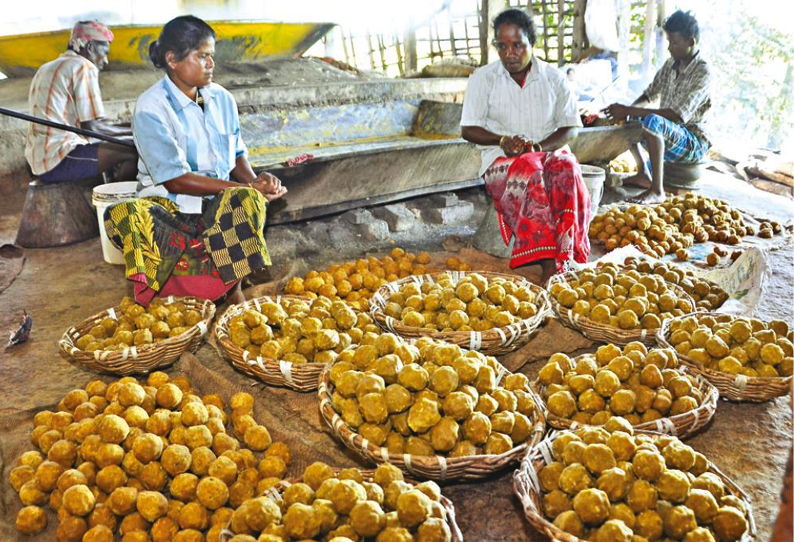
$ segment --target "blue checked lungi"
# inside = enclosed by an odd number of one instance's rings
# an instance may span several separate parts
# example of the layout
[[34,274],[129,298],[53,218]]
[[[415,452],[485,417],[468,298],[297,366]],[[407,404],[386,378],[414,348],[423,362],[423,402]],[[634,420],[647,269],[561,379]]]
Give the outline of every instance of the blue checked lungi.
[[691,163],[699,163],[705,155],[710,146],[707,140],[696,135],[682,125],[675,123],[656,114],[649,114],[642,119],[643,129],[654,134],[662,137],[665,143],[664,162]]

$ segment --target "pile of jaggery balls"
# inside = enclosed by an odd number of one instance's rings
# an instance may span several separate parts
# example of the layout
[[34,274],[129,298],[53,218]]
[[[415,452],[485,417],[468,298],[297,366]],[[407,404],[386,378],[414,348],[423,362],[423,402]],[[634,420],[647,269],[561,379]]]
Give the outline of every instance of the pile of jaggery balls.
[[542,512],[556,527],[580,539],[598,542],[630,542],[640,540],[683,540],[687,542],[733,542],[741,539],[749,527],[748,512],[743,501],[730,493],[729,488],[719,476],[709,471],[710,464],[706,457],[674,437],[636,434],[626,420],[614,416],[602,427],[586,427],[561,434],[552,444],[553,460],[539,470],[538,477],[542,490]]
[[[355,309],[365,311],[369,309],[369,299],[382,285],[413,275],[420,275],[437,271],[431,267],[431,256],[426,252],[414,254],[397,247],[391,250],[389,255],[380,258],[372,257],[332,265],[325,271],[309,271],[303,278],[294,277],[286,283],[284,293],[294,295],[323,296],[333,300],[342,299]],[[444,261],[446,269],[456,271],[470,271],[471,267],[456,257],[449,257]]]
[[189,308],[181,301],[169,303],[159,298],[154,299],[148,307],[144,307],[126,296],[120,304],[120,313],[115,319],[108,316],[75,341],[75,345],[78,349],[91,352],[99,350],[114,351],[135,346],[139,347],[157,343],[168,338],[180,335],[202,320],[202,316],[199,311]]
[[318,540],[333,542],[349,542],[359,540],[377,540],[381,542],[405,542],[410,541],[451,542],[452,535],[447,519],[447,512],[441,501],[441,490],[435,482],[428,481],[413,485],[405,481],[402,472],[391,464],[381,464],[367,480],[357,468],[345,469],[337,473],[326,464],[318,462],[307,467],[300,482],[289,485],[277,496],[261,496],[247,501],[234,512],[229,528],[235,534],[229,542],[280,542]]
[[58,405],[58,412],[44,411],[36,413],[31,441],[37,449],[23,453],[10,474],[10,481],[24,506],[17,516],[16,527],[22,534],[35,534],[47,528],[46,505],[58,514],[57,536],[59,542],[111,542],[118,532],[125,542],[140,541],[165,542],[217,541],[235,509],[245,501],[280,483],[292,458],[284,443],[273,443],[268,430],[253,419],[253,397],[243,392],[232,395],[230,415],[219,395],[198,396],[187,378],[153,371],[142,384],[130,376],[108,384],[96,379],[83,388],[70,391]]
[[332,406],[350,428],[375,445],[386,447],[391,454],[408,454],[422,456],[444,455],[459,457],[481,454],[502,454],[526,441],[533,432],[533,418],[537,413],[527,377],[521,374],[506,375],[501,382],[497,379],[504,370],[494,358],[475,351],[466,351],[455,345],[423,337],[410,345],[394,335],[386,333],[379,336],[372,345],[361,345],[353,351],[344,351],[330,370],[330,380],[333,385]]

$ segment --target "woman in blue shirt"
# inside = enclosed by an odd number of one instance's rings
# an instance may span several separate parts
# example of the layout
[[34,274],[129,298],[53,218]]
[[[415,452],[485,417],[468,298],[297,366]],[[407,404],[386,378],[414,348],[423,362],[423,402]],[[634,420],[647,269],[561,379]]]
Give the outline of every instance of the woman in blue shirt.
[[124,252],[127,278],[134,282],[136,300],[146,305],[156,296],[190,295],[216,300],[230,291],[233,302],[244,301],[239,285],[241,279],[271,263],[263,235],[266,203],[284,195],[287,191],[278,178],[265,172],[256,175],[248,162],[246,148],[242,139],[236,102],[230,93],[212,81],[214,67],[215,33],[207,23],[193,16],[180,16],[167,23],[157,41],[151,44],[149,54],[155,66],[166,70],[166,75],[141,95],[137,102],[132,123],[134,140],[139,153],[138,199],[116,204],[105,212],[105,225],[109,236]]

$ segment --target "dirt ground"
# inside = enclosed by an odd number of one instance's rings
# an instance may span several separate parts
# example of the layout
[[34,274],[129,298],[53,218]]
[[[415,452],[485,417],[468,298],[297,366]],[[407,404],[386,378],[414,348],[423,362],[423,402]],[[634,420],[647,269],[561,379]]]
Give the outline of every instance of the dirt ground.
[[[131,291],[120,268],[102,262],[99,238],[67,247],[24,251],[24,264],[12,263],[1,273],[20,271],[9,287],[0,293],[0,330],[11,330],[25,309],[34,319],[33,337],[28,343],[0,352],[0,418],[20,416],[54,405],[66,392],[97,377],[94,373],[71,365],[59,356],[56,343],[68,326],[116,304]],[[686,442],[705,454],[751,496],[759,539],[768,541],[779,506],[779,497],[792,436],[791,397],[786,397],[760,404],[720,402],[715,417],[706,429]],[[230,383],[251,390],[263,412],[263,420],[276,437],[301,450],[312,451],[314,458],[341,467],[366,465],[336,441],[318,414],[316,395],[263,386],[236,372],[208,342],[197,353],[198,362]],[[544,540],[523,518],[521,507],[512,490],[512,470],[506,470],[481,483],[447,484],[443,492],[455,502],[459,524],[466,540],[481,541]],[[772,272],[765,297],[757,311],[759,317],[783,318],[794,324],[792,301],[794,294],[794,244],[790,238],[768,254]],[[527,360],[537,360],[521,366],[519,370],[534,379],[544,359],[556,350],[577,353],[595,350],[593,344],[553,320],[523,349],[501,360],[514,369]],[[755,211],[773,215],[784,223],[794,218],[794,206],[787,200],[755,191],[750,204],[762,207]],[[466,237],[461,244],[447,241],[446,245],[476,269],[507,271],[506,261],[494,259],[465,246]],[[20,503],[6,485],[0,505],[0,540],[25,539],[11,528]],[[21,202],[0,203],[0,244],[14,241]],[[306,264],[317,269],[345,258],[366,256],[367,250],[358,245],[348,251],[320,251]],[[743,209],[748,204],[744,188],[720,181],[719,187]],[[4,485],[15,460],[0,433],[0,458]],[[444,253],[443,235],[435,235],[423,248],[441,257]],[[249,297],[269,292],[273,285],[262,284],[247,291]],[[537,281],[538,272],[531,267],[517,271]],[[374,255],[382,254],[388,247],[379,245]],[[289,475],[298,475],[299,464],[293,466]],[[169,371],[181,371],[183,361]]]

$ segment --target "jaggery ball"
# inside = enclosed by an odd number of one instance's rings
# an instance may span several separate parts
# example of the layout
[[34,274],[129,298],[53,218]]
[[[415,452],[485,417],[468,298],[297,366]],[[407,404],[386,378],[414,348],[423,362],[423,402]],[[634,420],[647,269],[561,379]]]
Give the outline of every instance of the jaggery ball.
[[554,525],[563,531],[568,533],[578,538],[581,538],[584,532],[584,525],[577,515],[573,510],[568,510],[559,514],[553,521]]
[[700,489],[691,489],[686,497],[685,506],[691,509],[694,513],[699,524],[710,524],[718,512],[719,505],[713,495],[708,491]]
[[229,489],[225,482],[219,478],[209,476],[200,480],[196,489],[196,497],[201,505],[210,510],[215,510],[225,505],[229,498]]
[[196,492],[199,481],[198,477],[194,474],[190,473],[182,473],[173,478],[169,484],[168,490],[172,498],[177,499],[183,502],[187,502],[195,499],[196,495]]
[[182,390],[174,383],[169,382],[160,386],[157,390],[155,397],[156,402],[158,406],[171,410],[175,409],[182,401],[183,395]]
[[145,433],[136,438],[133,444],[132,450],[136,458],[140,463],[145,464],[155,460],[159,459],[163,451],[163,439],[158,435],[151,433]]
[[127,483],[128,478],[125,472],[117,465],[108,465],[97,472],[95,483],[103,492],[110,493],[115,489],[124,485]]
[[378,466],[373,473],[373,482],[385,489],[394,481],[404,481],[404,476],[401,470],[395,466],[389,463],[385,463]]
[[86,521],[82,517],[67,515],[67,516],[60,518],[56,533],[56,537],[59,542],[80,542],[88,529]]
[[115,515],[126,515],[136,511],[138,490],[132,487],[123,486],[117,488],[112,491],[105,502],[106,507],[112,511]]
[[160,462],[153,461],[143,467],[138,475],[138,477],[144,488],[154,491],[162,491],[165,486],[167,480],[168,474]]
[[746,531],[748,527],[748,522],[741,510],[732,506],[722,506],[714,517],[712,524],[714,530],[718,536],[720,541],[732,542],[740,539]]
[[15,525],[17,530],[23,534],[30,535],[36,534],[44,530],[47,525],[47,514],[43,509],[37,506],[24,506],[17,514]]
[[150,533],[152,542],[171,542],[175,537],[179,531],[179,524],[169,517],[162,517],[155,521],[151,528]]
[[205,529],[209,523],[209,514],[206,508],[196,502],[191,502],[184,505],[178,512],[178,522],[183,529],[195,529],[201,531]]
[[146,521],[153,522],[161,517],[165,516],[168,511],[168,500],[162,493],[155,491],[141,491],[138,495],[136,506],[138,512]]
[[581,490],[573,499],[572,507],[584,524],[591,525],[596,525],[601,523],[608,517],[609,511],[609,500],[607,494],[600,490],[592,488]]
[[690,482],[685,472],[674,469],[666,469],[659,477],[656,482],[656,486],[659,498],[675,503],[683,503],[686,499],[690,489]]
[[359,536],[364,537],[376,536],[383,528],[385,524],[385,514],[380,505],[376,502],[365,500],[357,503],[350,512],[350,524]]
[[245,431],[243,440],[248,448],[254,451],[263,451],[271,444],[272,440],[269,432],[265,426],[259,425],[251,426]]
[[654,481],[657,480],[664,470],[666,465],[663,456],[656,452],[644,449],[640,449],[635,454],[633,461],[633,471],[636,476],[644,480]]
[[11,470],[9,477],[9,481],[14,490],[18,493],[22,485],[34,478],[35,472],[34,467],[27,465],[20,465]]
[[319,534],[321,526],[321,519],[312,507],[301,503],[292,504],[282,518],[286,533],[290,536],[297,539],[308,539],[316,537]]
[[[315,499],[315,492],[308,484],[302,483],[291,484],[283,493],[283,497],[284,501],[288,506],[297,502],[305,504],[311,504]],[[326,496],[330,496],[331,484],[326,484],[324,481],[320,488],[318,488],[318,493],[324,494],[321,489],[329,488]],[[337,479],[328,479],[332,481]],[[333,486],[337,485],[335,482]]]
[[561,490],[569,495],[573,496],[592,486],[592,479],[584,466],[578,463],[574,463],[569,465],[562,470],[558,479],[558,484]]
[[114,542],[114,535],[111,529],[104,525],[96,525],[89,528],[83,536],[82,542]]
[[244,519],[249,528],[256,532],[265,530],[268,527],[275,524],[281,520],[282,516],[280,508],[272,499],[264,497],[259,497],[249,501],[245,507]]
[[160,462],[163,468],[169,475],[174,476],[189,470],[192,462],[192,456],[188,447],[180,444],[171,444],[163,450],[160,458]]
[[401,523],[405,526],[410,528],[418,525],[426,520],[429,516],[432,508],[431,504],[432,502],[425,494],[418,490],[412,489],[401,494],[397,499],[396,506],[396,510]]
[[304,472],[303,479],[304,482],[316,491],[325,480],[334,476],[333,469],[326,464],[321,462],[315,462],[307,467]]
[[694,512],[685,506],[674,506],[667,511],[663,518],[664,531],[668,536],[679,540],[684,538],[687,533],[697,528],[697,524]]
[[63,492],[62,503],[63,508],[69,513],[76,516],[83,516],[87,515],[93,510],[95,503],[95,497],[91,490],[85,485],[80,484],[72,486],[67,489]]

